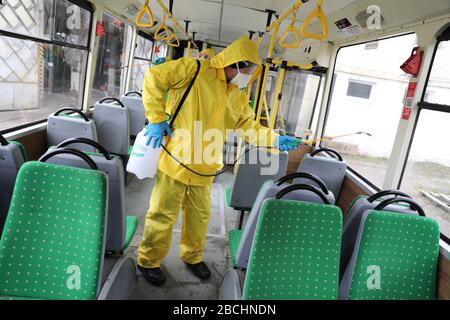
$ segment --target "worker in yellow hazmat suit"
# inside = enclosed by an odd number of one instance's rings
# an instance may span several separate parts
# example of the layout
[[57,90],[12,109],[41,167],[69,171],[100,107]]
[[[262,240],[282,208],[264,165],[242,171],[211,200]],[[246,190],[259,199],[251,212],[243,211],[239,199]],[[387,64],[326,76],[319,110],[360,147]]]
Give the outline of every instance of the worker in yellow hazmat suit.
[[[262,126],[254,120],[255,115],[248,102],[244,89],[260,67],[260,59],[256,44],[247,38],[242,37],[210,60],[201,60],[199,73],[171,129],[166,121],[168,115],[173,115],[181,99],[198,70],[197,60],[190,58],[184,58],[159,65],[149,69],[145,77],[143,89],[143,102],[149,123],[147,129],[148,144],[154,148],[159,147],[163,141],[163,135],[173,136],[166,145],[167,150],[178,159],[184,158],[183,164],[189,163],[190,171],[183,167],[166,152],[161,154],[155,185],[152,192],[149,211],[146,217],[144,233],[138,249],[138,267],[148,282],[156,286],[162,285],[166,279],[159,266],[169,250],[172,237],[172,229],[177,220],[180,208],[182,212],[182,231],[180,245],[180,257],[196,276],[204,280],[210,278],[210,272],[203,260],[202,254],[206,239],[206,229],[210,219],[210,190],[214,179],[213,175],[222,168],[221,157],[222,149],[213,164],[205,160],[195,151],[198,146],[202,150],[211,143],[200,137],[194,138],[191,143],[193,152],[186,157],[179,148],[186,138],[172,133],[172,129],[182,129],[193,137],[198,127],[204,132],[211,129],[222,133],[219,144],[223,147],[226,137],[226,130],[233,129],[252,130],[258,134],[244,136],[248,143],[263,146],[276,146],[281,150],[290,150],[289,144],[296,139],[288,137],[280,137],[268,128]],[[165,103],[165,94],[170,89],[169,100]]]

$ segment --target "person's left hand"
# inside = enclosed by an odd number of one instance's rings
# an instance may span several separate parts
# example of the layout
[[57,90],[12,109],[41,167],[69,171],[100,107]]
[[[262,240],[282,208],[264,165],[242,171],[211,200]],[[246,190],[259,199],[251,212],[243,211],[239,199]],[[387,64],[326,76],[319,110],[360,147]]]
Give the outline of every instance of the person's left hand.
[[301,139],[294,138],[289,136],[279,136],[277,139],[276,144],[277,148],[281,151],[292,151],[298,149],[303,143]]

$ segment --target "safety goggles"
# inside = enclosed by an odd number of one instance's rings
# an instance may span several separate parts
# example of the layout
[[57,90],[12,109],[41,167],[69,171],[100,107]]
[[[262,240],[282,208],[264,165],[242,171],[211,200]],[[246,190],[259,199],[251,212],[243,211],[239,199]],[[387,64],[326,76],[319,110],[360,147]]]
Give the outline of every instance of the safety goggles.
[[258,65],[251,62],[246,61],[244,62],[239,62],[230,66],[231,68],[236,69],[237,69],[242,73],[251,75],[255,73],[258,69]]

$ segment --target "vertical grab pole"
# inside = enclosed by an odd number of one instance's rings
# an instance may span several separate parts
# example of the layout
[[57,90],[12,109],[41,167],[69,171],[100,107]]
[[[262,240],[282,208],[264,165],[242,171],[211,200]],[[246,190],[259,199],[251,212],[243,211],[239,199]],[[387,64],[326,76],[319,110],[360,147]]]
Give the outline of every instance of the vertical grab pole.
[[261,113],[263,105],[264,100],[262,95],[265,95],[267,84],[269,74],[270,66],[271,65],[270,60],[272,57],[275,44],[278,32],[279,32],[280,24],[276,24],[273,31],[269,48],[268,59],[265,64],[265,68],[264,73],[262,77],[262,81],[263,81],[260,92],[260,97],[258,106],[256,111],[257,111],[257,121],[259,124],[261,117]]
[[190,57],[191,45],[191,41],[188,40],[187,53],[187,57]]
[[286,72],[286,69],[283,63],[280,67],[279,77],[278,79],[277,86],[275,94],[275,99],[272,111],[270,117],[270,123],[269,128],[273,130],[275,128],[278,111],[280,103],[282,97],[281,93]]

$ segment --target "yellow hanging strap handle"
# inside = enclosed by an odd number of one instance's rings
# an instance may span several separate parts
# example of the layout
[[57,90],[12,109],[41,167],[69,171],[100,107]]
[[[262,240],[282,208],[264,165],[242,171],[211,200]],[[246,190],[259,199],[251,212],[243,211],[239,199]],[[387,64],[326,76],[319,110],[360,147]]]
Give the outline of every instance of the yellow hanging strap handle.
[[[295,11],[294,9],[291,23],[287,29],[286,29],[282,35],[279,40],[279,45],[284,48],[293,49],[298,48],[301,42],[299,33],[296,27],[295,28],[296,16],[296,9]],[[293,33],[296,39],[296,41],[292,43],[286,43],[285,41],[289,33]]]
[[[163,23],[159,26],[154,35],[155,40],[160,41],[164,41],[168,42],[171,38],[172,36],[170,31],[167,25],[166,24],[166,16],[164,13]],[[165,36],[162,35],[165,33]]]
[[[328,28],[327,19],[322,9],[323,1],[324,0],[318,0],[317,7],[307,18],[302,26],[301,31],[302,36],[306,38],[309,38],[317,40],[322,41],[328,38]],[[321,24],[322,32],[321,34],[312,34],[307,32],[306,30],[307,28],[310,24],[312,20],[317,17],[318,18]]]
[[[144,28],[152,28],[155,24],[155,20],[152,12],[149,6],[149,0],[146,0],[145,3],[141,9],[138,13],[135,20],[137,27]],[[148,14],[149,18],[149,23],[145,23],[143,22],[143,18],[145,14]]]
[[173,47],[179,47],[180,45],[180,40],[176,33],[176,26],[174,23],[174,30],[172,34],[168,40],[167,41],[168,46]]

